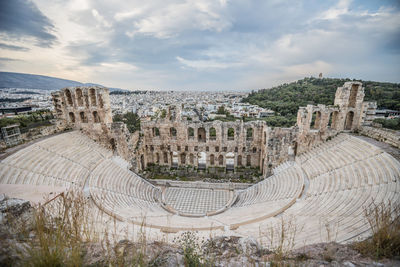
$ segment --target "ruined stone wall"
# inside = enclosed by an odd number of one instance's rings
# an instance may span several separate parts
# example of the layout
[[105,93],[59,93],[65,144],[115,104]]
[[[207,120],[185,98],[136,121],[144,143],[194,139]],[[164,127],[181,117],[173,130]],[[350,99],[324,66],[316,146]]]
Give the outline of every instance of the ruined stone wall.
[[265,123],[260,121],[243,123],[242,121],[228,122],[215,121],[211,122],[196,122],[176,120],[169,120],[168,118],[164,120],[151,121],[142,123],[143,141],[142,145],[144,158],[143,167],[150,163],[173,166],[180,165],[189,165],[199,167],[209,166],[224,167],[231,164],[235,167],[245,166],[259,168],[262,156],[262,147],[261,147]]
[[364,96],[364,89],[360,82],[346,82],[343,87],[338,87],[336,92],[333,106],[317,105],[307,105],[307,107],[300,107],[297,116],[297,125],[299,129],[297,153],[302,153],[327,140],[329,137],[337,135],[340,131],[353,131],[358,129],[365,124],[370,124],[374,116],[376,108],[376,102],[363,102]]
[[400,132],[388,129],[367,126],[363,126],[360,130],[360,134],[373,138],[377,140],[391,145],[395,147],[400,148]]
[[339,117],[337,123],[337,131],[347,130],[352,131],[358,129],[361,124],[362,124],[361,117],[363,105],[364,93],[364,89],[361,82],[345,82],[344,86],[337,89],[335,97],[334,105],[339,107]]
[[54,114],[59,121],[63,123],[65,127],[80,130],[88,136],[104,145],[117,151],[124,158],[129,159],[129,153],[125,148],[127,147],[125,138],[128,131],[120,125],[112,128],[112,116],[108,89],[101,87],[68,87],[56,92],[52,93],[53,102],[55,107]]
[[63,120],[73,128],[88,128],[92,127],[95,128],[101,124],[108,124],[112,122],[112,117],[109,96],[109,92],[107,88],[97,87],[68,87],[52,94],[54,106],[55,106],[55,116],[59,119]]
[[[244,122],[240,120],[229,122],[216,121],[208,122],[182,120],[180,109],[174,106],[169,108],[165,118],[152,121],[142,121],[140,133],[130,134],[124,123],[112,123],[112,117],[108,89],[97,87],[85,87],[65,88],[52,94],[55,108],[54,114],[64,126],[79,129],[95,140],[114,150],[117,154],[130,162],[133,170],[137,171],[145,169],[148,164],[155,164],[172,167],[185,166],[192,166],[198,169],[205,169],[209,167],[222,168],[226,170],[233,170],[238,167],[257,168],[266,176],[270,175],[272,168],[287,160],[293,160],[296,155],[307,151],[324,141],[344,130],[351,131],[358,129],[372,120],[376,107],[376,102],[363,103],[364,89],[360,82],[346,82],[343,87],[338,87],[333,106],[317,105],[311,105],[299,108],[296,127],[287,128],[271,128],[263,121]],[[364,131],[373,132],[364,127]],[[385,136],[386,139],[394,138]]]
[[268,127],[268,137],[267,141],[265,145],[263,143],[264,151],[261,166],[263,166],[263,174],[269,176],[273,168],[285,161],[290,160],[294,160],[296,153],[297,155],[298,146],[297,142],[298,134],[298,130],[296,127],[288,128],[284,128],[276,127],[272,129]]
[[377,102],[375,101],[365,101],[367,102],[363,102],[361,114],[361,122],[362,122],[360,126],[365,125],[370,126],[368,125],[372,125],[373,121],[375,118],[377,106]]

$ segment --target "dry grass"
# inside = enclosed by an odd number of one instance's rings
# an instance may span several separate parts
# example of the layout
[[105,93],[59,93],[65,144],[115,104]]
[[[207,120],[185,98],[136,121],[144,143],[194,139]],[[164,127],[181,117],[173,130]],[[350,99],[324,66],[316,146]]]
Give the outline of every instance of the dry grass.
[[82,245],[86,242],[94,240],[94,234],[92,224],[89,216],[86,216],[88,212],[86,200],[83,196],[70,192],[61,195],[56,199],[44,206],[38,206],[34,211],[33,238],[29,240],[29,246],[27,250],[29,256],[25,264],[28,266],[77,266],[82,265],[83,255]]
[[277,227],[271,226],[264,232],[261,231],[261,234],[266,237],[269,241],[270,245],[270,249],[272,249],[274,253],[274,261],[282,261],[295,246],[295,241],[296,235],[303,229],[299,229],[293,217],[285,221],[284,217],[281,217],[279,225]]
[[353,244],[354,248],[366,256],[372,256],[377,259],[386,258],[390,258],[400,255],[400,205],[394,206],[390,202],[387,204],[382,203],[380,204],[374,204],[370,207],[364,209],[364,215],[371,228],[372,236],[366,240]]
[[85,261],[92,256],[86,257],[91,246],[96,248],[100,258],[96,265],[111,266],[147,266],[149,261],[146,257],[146,250],[147,240],[143,225],[137,232],[137,238],[129,238],[127,229],[125,239],[123,237],[123,233],[117,226],[117,222],[115,218],[108,223],[101,220],[105,224],[99,225],[99,218],[96,219],[91,209],[90,201],[80,193],[72,192],[59,195],[60,196],[46,204],[34,208],[33,214],[33,223],[25,229],[21,229],[21,232],[27,232],[26,239],[27,245],[24,249],[19,251],[24,266],[83,266],[89,264]]

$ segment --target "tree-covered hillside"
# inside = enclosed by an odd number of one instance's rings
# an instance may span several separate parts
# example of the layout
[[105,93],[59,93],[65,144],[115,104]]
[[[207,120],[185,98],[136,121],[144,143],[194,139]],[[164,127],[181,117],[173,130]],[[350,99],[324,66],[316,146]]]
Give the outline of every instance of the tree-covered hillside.
[[[324,104],[329,105],[333,104],[336,90],[338,86],[343,86],[344,82],[352,80],[348,79],[338,79],[324,78],[320,79],[311,77],[312,78],[305,78],[296,82],[285,84],[269,89],[263,89],[252,93],[242,101],[258,105],[262,107],[272,109],[280,115],[288,118],[296,116],[299,106],[305,106],[308,104]],[[361,81],[365,90],[365,101],[374,100],[378,101],[378,108],[384,108],[400,110],[400,84],[396,83],[388,83],[369,81]]]

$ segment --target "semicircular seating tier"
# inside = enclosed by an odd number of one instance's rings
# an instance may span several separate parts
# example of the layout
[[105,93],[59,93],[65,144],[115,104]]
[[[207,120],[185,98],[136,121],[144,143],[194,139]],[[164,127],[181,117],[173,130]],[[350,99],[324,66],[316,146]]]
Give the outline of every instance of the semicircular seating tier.
[[[331,140],[308,152],[297,156],[295,162],[286,162],[276,167],[273,175],[246,189],[233,192],[214,192],[203,190],[199,193],[197,188],[163,189],[152,185],[133,172],[129,171],[126,162],[79,132],[70,132],[53,136],[23,148],[0,162],[0,183],[63,186],[68,188],[89,189],[93,201],[100,210],[120,220],[140,224],[167,232],[174,232],[182,230],[203,230],[218,229],[230,234],[258,237],[266,244],[271,243],[272,235],[278,235],[283,224],[289,232],[293,232],[295,245],[301,245],[329,241],[344,242],[370,234],[369,225],[364,216],[364,209],[376,203],[385,203],[400,204],[400,163],[390,155],[372,144],[348,134],[341,134]],[[180,216],[180,212],[186,215],[207,215],[197,218]],[[194,191],[202,202],[195,199]]]

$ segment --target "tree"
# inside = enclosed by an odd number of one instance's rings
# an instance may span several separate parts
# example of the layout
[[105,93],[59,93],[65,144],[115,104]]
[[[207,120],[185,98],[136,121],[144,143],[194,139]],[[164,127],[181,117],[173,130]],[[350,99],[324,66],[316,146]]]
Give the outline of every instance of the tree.
[[113,121],[116,122],[124,122],[126,125],[130,133],[132,133],[138,130],[140,130],[140,120],[139,116],[135,113],[131,112],[128,112],[122,115],[120,114],[115,114],[113,117]]
[[217,114],[226,115],[228,116],[229,115],[229,111],[227,111],[223,105],[219,107],[217,111]]

